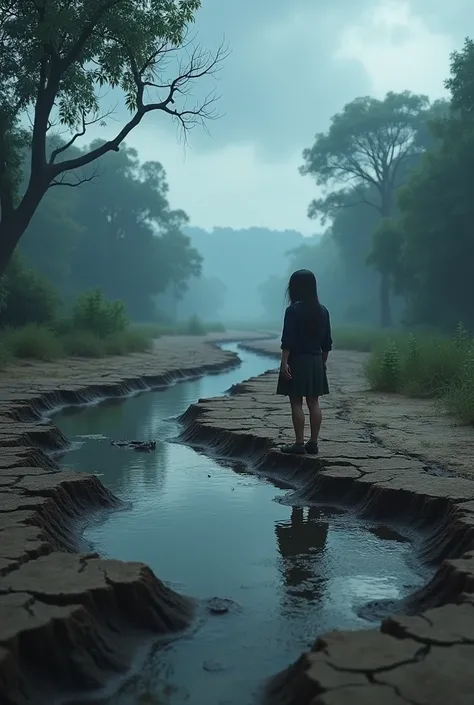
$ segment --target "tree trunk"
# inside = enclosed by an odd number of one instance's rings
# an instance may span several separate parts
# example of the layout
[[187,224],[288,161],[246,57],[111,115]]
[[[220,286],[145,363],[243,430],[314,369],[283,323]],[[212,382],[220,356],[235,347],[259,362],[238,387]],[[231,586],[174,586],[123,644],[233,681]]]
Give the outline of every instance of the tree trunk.
[[392,321],[390,295],[390,276],[386,273],[381,273],[379,291],[380,315],[380,324],[382,328],[388,328],[392,326]]
[[0,276],[4,274],[10,262],[14,252],[21,238],[25,232],[38,206],[47,190],[49,181],[44,179],[35,183],[30,182],[27,190],[23,198],[17,208],[11,210],[6,214],[0,211]]
[[10,262],[17,245],[26,228],[21,228],[18,223],[15,222],[16,219],[0,220],[0,276],[4,274]]

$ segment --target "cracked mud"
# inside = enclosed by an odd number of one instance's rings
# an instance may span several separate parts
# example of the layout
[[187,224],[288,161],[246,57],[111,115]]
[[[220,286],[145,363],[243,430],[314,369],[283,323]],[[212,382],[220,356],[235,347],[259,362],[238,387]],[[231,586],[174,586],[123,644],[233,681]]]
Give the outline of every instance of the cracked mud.
[[[190,407],[183,417],[183,441],[204,447],[220,456],[247,458],[261,474],[289,483],[302,500],[326,499],[350,504],[363,514],[377,519],[391,517],[425,531],[424,559],[439,566],[433,579],[405,605],[408,616],[396,615],[383,621],[380,630],[329,633],[318,638],[311,651],[269,682],[264,700],[270,705],[469,705],[474,701],[474,674],[470,665],[474,656],[474,486],[466,444],[469,436],[472,449],[472,431],[452,427],[448,418],[437,418],[435,441],[429,422],[416,416],[424,409],[418,402],[390,397],[390,413],[387,420],[388,398],[365,392],[361,372],[363,355],[333,353],[330,374],[334,392],[324,403],[324,419],[319,458],[283,456],[277,448],[291,437],[291,424],[285,401],[275,396],[276,374],[271,372],[234,387],[231,397],[205,400]],[[268,354],[279,351],[276,342],[253,342],[245,347]],[[408,419],[409,435],[401,422],[390,427],[397,413]]]
[[69,360],[59,362],[18,365],[1,374],[0,413],[0,689],[1,705],[49,705],[58,694],[78,689],[99,687],[112,676],[126,671],[138,642],[147,635],[175,632],[187,626],[193,614],[193,601],[170,590],[143,564],[101,559],[81,540],[81,532],[87,517],[125,507],[94,476],[59,469],[49,451],[64,448],[68,442],[55,426],[42,420],[43,415],[59,406],[88,402],[101,397],[124,395],[132,391],[168,384],[178,378],[224,368],[236,363],[236,356],[210,345],[203,338],[158,339],[153,353],[97,361]]

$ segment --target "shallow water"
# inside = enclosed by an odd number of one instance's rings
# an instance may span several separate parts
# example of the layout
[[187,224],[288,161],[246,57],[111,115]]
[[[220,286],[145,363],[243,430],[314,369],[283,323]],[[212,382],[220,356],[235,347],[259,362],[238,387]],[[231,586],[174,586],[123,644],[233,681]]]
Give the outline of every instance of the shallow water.
[[[63,460],[66,466],[99,474],[103,483],[120,497],[133,503],[131,510],[110,515],[105,522],[90,529],[86,536],[103,556],[145,562],[175,590],[198,598],[229,597],[241,608],[219,616],[203,616],[188,634],[154,649],[141,673],[110,699],[94,701],[113,705],[159,704],[164,705],[255,705],[263,680],[289,664],[323,632],[332,629],[369,628],[375,626],[357,614],[368,601],[402,598],[426,580],[426,571],[415,563],[412,543],[398,530],[361,520],[349,512],[324,506],[305,508],[291,507],[291,494],[248,473],[238,464],[224,465],[172,440],[180,428],[168,418],[182,413],[199,398],[221,395],[233,384],[275,367],[275,360],[238,349],[236,344],[225,344],[223,348],[238,351],[242,365],[230,371],[177,384],[167,389],[59,414],[54,421],[75,445]],[[157,439],[156,452],[144,453],[110,446],[110,439]]]

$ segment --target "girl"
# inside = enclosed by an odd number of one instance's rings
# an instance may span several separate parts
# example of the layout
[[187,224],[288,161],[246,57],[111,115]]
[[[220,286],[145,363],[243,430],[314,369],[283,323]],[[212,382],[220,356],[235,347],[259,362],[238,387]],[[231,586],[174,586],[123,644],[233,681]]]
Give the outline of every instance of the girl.
[[[277,390],[277,394],[288,396],[290,400],[293,426],[295,434],[295,443],[281,447],[282,452],[297,454],[318,454],[318,437],[322,418],[319,397],[329,393],[326,371],[326,364],[329,352],[332,348],[331,328],[328,310],[319,303],[316,279],[311,271],[302,269],[294,272],[290,277],[287,293],[290,304],[286,309],[281,342],[281,364]],[[311,437],[305,445],[304,441],[305,414],[302,406],[304,396],[309,410]]]

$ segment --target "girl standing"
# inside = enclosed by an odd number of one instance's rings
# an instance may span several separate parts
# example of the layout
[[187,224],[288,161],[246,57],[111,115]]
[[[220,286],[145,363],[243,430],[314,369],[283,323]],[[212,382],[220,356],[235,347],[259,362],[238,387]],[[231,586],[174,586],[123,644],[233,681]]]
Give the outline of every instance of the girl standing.
[[[290,305],[286,308],[281,343],[281,360],[280,373],[277,388],[277,394],[288,396],[290,401],[292,418],[295,435],[295,442],[281,448],[283,453],[304,454],[318,454],[318,439],[322,418],[319,397],[329,393],[326,366],[328,355],[332,347],[331,329],[329,312],[319,301],[315,276],[311,271],[302,269],[294,272],[290,278],[287,291]],[[303,407],[303,396],[309,409],[311,435],[306,444],[304,440],[305,418]]]

